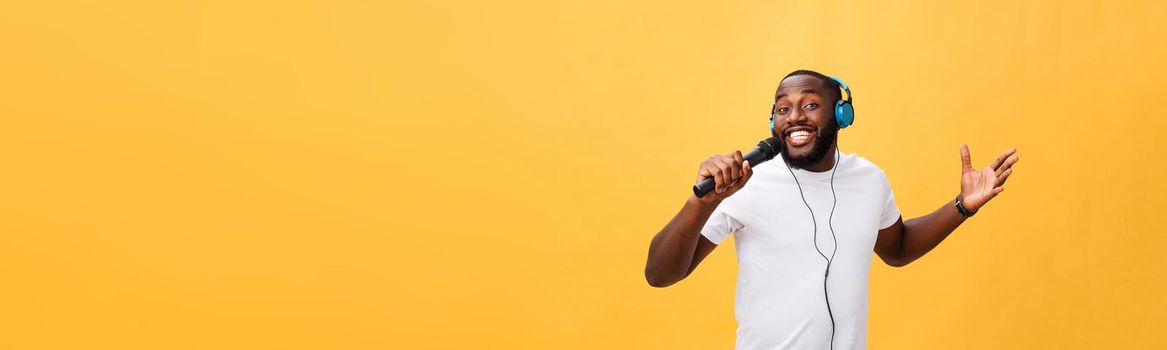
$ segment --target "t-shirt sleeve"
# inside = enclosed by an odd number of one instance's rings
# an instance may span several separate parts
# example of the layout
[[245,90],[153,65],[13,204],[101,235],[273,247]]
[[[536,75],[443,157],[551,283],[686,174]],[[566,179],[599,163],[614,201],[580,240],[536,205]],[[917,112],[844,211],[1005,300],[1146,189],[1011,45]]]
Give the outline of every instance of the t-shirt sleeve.
[[880,230],[884,229],[892,225],[900,218],[901,214],[895,202],[893,191],[887,178],[886,175],[881,172],[881,183],[883,187],[883,207],[879,225]]
[[714,211],[703,227],[700,233],[714,244],[719,244],[732,233],[745,227],[741,219],[741,199],[744,194],[739,192],[723,201]]

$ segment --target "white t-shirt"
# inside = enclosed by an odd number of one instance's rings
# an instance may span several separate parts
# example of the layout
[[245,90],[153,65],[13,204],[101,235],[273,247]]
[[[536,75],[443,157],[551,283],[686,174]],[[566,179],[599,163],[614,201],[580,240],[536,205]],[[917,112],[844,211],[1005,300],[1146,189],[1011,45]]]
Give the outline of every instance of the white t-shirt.
[[[815,248],[815,226],[788,167],[780,157],[753,168],[755,174],[743,188],[720,204],[700,232],[713,243],[719,244],[733,232],[735,238],[739,267],[735,301],[735,316],[738,322],[736,349],[828,349],[831,339],[831,321],[824,296],[824,275],[827,262]],[[832,171],[819,173],[793,169],[817,224],[818,249],[829,258],[835,247],[831,226],[837,238],[838,248],[832,261],[826,287],[835,324],[834,349],[862,349],[866,348],[868,275],[878,231],[895,223],[900,216],[889,184],[883,171],[868,160],[853,154],[841,154],[834,173],[833,185],[837,203],[832,216]]]

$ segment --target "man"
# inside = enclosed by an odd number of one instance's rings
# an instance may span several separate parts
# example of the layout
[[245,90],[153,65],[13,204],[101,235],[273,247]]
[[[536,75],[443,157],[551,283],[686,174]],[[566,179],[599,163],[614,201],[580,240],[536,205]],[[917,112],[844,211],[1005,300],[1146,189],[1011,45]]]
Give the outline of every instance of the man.
[[841,81],[812,71],[800,70],[788,74],[779,84],[772,113],[772,133],[781,140],[781,162],[773,161],[751,167],[739,151],[711,157],[700,164],[697,181],[713,176],[716,190],[702,197],[690,196],[678,214],[651,240],[645,274],[650,286],[666,287],[688,276],[725,237],[734,233],[739,263],[735,313],[738,324],[736,349],[861,349],[866,347],[867,289],[871,250],[890,266],[904,266],[928,252],[999,193],[1018,159],[1015,149],[1006,150],[988,166],[978,171],[972,167],[968,147],[961,145],[962,168],[958,195],[927,215],[903,222],[884,173],[878,166],[857,155],[838,152],[836,139],[840,120],[849,125],[850,109],[850,91],[844,101]]

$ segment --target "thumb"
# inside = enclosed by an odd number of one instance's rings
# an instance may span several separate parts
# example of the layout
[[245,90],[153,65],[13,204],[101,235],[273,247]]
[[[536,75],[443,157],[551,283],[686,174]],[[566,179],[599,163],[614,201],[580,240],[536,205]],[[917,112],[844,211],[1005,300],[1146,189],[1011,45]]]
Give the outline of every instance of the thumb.
[[967,172],[972,170],[971,162],[971,158],[967,144],[961,144],[961,149],[962,172]]

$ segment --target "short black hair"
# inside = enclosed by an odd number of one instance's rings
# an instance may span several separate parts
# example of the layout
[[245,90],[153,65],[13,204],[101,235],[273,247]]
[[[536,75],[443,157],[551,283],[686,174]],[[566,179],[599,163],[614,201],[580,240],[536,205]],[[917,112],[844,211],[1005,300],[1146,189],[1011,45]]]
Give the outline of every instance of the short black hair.
[[[835,80],[821,73],[811,70],[798,69],[792,72],[783,77],[782,81],[792,76],[804,75],[808,75],[819,79],[828,90],[827,93],[837,101],[842,99],[841,85]],[[777,89],[774,95],[777,96]]]

